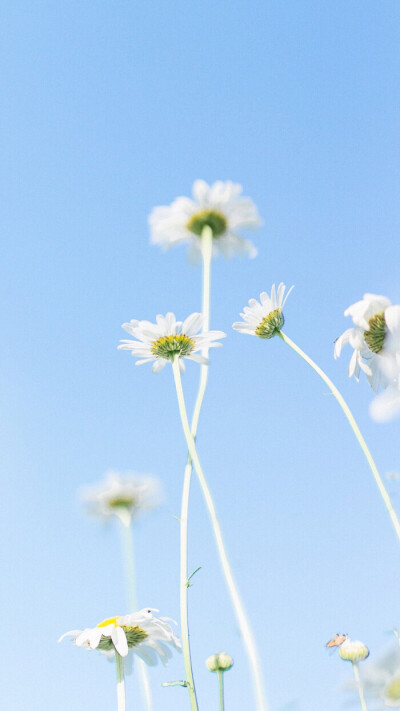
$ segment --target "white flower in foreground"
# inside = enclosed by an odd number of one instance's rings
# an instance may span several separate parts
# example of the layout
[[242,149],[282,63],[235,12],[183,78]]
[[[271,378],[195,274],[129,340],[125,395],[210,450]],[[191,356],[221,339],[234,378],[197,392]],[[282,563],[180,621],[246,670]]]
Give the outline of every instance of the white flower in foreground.
[[354,351],[351,358],[348,371],[349,377],[354,376],[358,382],[360,370],[364,372],[375,393],[379,387],[385,388],[400,375],[400,305],[392,306],[390,302],[386,297],[373,294],[365,294],[362,300],[350,306],[345,312],[345,316],[352,316],[354,327],[346,330],[335,342],[334,357],[338,359],[344,346],[348,343],[353,347]]
[[109,471],[98,484],[83,489],[81,497],[89,513],[106,520],[112,516],[118,516],[124,523],[128,524],[141,513],[157,506],[161,497],[161,485],[155,477],[128,472],[123,475],[116,471]]
[[180,243],[190,243],[192,256],[198,255],[201,250],[201,237],[203,228],[207,226],[211,228],[213,237],[213,254],[220,252],[226,257],[246,253],[251,257],[256,256],[257,250],[251,242],[241,237],[236,233],[242,229],[258,227],[261,223],[256,206],[250,198],[241,197],[242,185],[229,182],[216,181],[211,187],[204,180],[196,180],[193,185],[193,200],[187,197],[177,197],[170,206],[161,206],[154,208],[149,218],[151,242],[167,248]]
[[138,656],[149,665],[156,665],[159,658],[165,666],[172,655],[170,647],[180,650],[180,642],[169,623],[169,618],[153,616],[154,609],[147,608],[138,612],[119,617],[108,618],[93,628],[87,628],[83,630],[74,630],[66,633],[60,637],[59,642],[67,636],[71,636],[76,646],[92,650],[97,649],[108,656],[113,655],[117,652],[121,657],[126,657],[130,651]]
[[265,339],[269,339],[276,335],[282,328],[284,324],[284,317],[282,311],[288,297],[294,287],[292,285],[284,298],[285,284],[281,282],[276,290],[274,283],[269,296],[265,291],[260,294],[260,303],[255,299],[250,299],[248,303],[249,307],[244,307],[243,312],[239,315],[243,318],[243,322],[236,322],[232,325],[235,330]]
[[193,313],[182,322],[176,321],[174,313],[167,313],[166,316],[158,315],[155,324],[148,321],[139,321],[134,319],[121,326],[137,340],[123,340],[118,348],[132,351],[132,355],[139,358],[136,365],[154,361],[152,368],[153,372],[160,372],[168,361],[173,361],[175,357],[179,357],[179,365],[182,373],[185,369],[182,359],[186,358],[208,366],[209,360],[197,352],[203,349],[222,346],[214,341],[227,335],[220,331],[210,331],[199,334],[198,332],[203,323],[203,316],[199,313]]

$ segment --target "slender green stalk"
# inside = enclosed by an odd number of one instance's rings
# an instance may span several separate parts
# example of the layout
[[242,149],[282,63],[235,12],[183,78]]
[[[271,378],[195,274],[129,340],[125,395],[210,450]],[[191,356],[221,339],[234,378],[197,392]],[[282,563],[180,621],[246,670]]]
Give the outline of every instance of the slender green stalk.
[[212,497],[199,460],[194,439],[191,433],[185,404],[179,367],[179,359],[175,358],[172,364],[181,421],[189,453],[199,480],[211,521],[222,568],[246,651],[249,659],[251,672],[255,689],[257,711],[266,711],[267,706],[264,694],[260,665],[255,640],[250,627],[245,609],[239,594],[225,548],[221,529]]
[[117,678],[117,691],[118,711],[126,711],[125,687],[124,674],[124,663],[123,659],[117,651],[115,651],[116,672]]
[[361,706],[362,711],[368,711],[364,695],[363,687],[361,681],[359,671],[358,663],[353,662],[352,664],[354,676],[357,687],[357,688],[359,695]]
[[367,460],[380,493],[386,507],[400,542],[400,523],[397,516],[388,493],[386,489],[370,451],[350,409],[339,391],[330,379],[318,365],[288,337],[280,330],[278,334],[282,340],[294,350],[299,356],[304,359],[322,379],[326,383],[341,407]]
[[[187,462],[185,466],[181,508],[180,529],[180,599],[182,643],[186,676],[192,709],[197,709],[197,702],[191,662],[190,650],[188,616],[188,573],[187,550],[188,526],[188,513],[192,465],[190,454],[188,454]],[[212,250],[212,230],[208,227],[204,227],[202,234],[203,284],[202,289],[202,313],[204,317],[202,332],[209,331],[210,297],[211,262]],[[201,364],[201,370],[199,388],[196,399],[192,424],[193,437],[196,436],[199,418],[208,378],[208,366]],[[208,349],[203,349],[202,355],[208,357]]]
[[219,690],[219,707],[220,711],[224,711],[224,686],[223,673],[222,669],[217,671]]
[[[131,516],[127,515],[126,519],[120,518],[122,541],[122,545],[124,556],[125,572],[127,584],[130,612],[134,612],[138,610],[135,569],[135,560],[132,528],[131,523]],[[137,664],[139,671],[143,697],[147,711],[153,711],[152,697],[147,668],[145,662],[141,659],[137,657]]]
[[[182,649],[183,653],[187,686],[189,693],[189,697],[192,711],[197,711],[198,707],[191,662],[189,634],[188,611],[188,564],[187,560],[188,534],[188,513],[191,475],[191,465],[185,468],[181,507],[180,524],[180,606]],[[176,357],[172,364],[173,368],[179,368],[179,361]]]

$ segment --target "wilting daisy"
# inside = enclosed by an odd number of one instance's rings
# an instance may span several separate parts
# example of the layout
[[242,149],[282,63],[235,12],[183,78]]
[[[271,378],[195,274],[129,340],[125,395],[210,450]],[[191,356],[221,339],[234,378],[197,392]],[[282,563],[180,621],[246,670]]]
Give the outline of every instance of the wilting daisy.
[[270,295],[265,292],[260,293],[260,303],[255,299],[249,299],[248,306],[244,307],[243,311],[240,315],[244,322],[236,322],[232,325],[235,330],[265,339],[269,339],[276,335],[282,328],[284,324],[284,317],[282,311],[288,297],[294,287],[292,286],[284,297],[285,284],[281,282],[276,291],[275,284],[273,284]]
[[98,484],[83,489],[81,496],[83,501],[87,508],[88,512],[100,518],[107,519],[113,516],[122,517],[124,522],[133,520],[141,513],[156,507],[160,500],[161,488],[159,481],[155,477],[128,472],[123,475],[116,471],[109,471]]
[[121,326],[137,340],[123,340],[118,348],[132,351],[132,355],[139,358],[136,365],[154,361],[152,368],[153,372],[160,372],[168,361],[178,358],[181,372],[185,370],[182,358],[186,358],[202,364],[208,364],[209,360],[197,352],[203,349],[222,345],[213,341],[227,336],[222,331],[209,331],[199,334],[203,321],[203,316],[199,313],[193,313],[183,321],[176,321],[174,313],[167,313],[166,316],[158,315],[155,324],[148,321],[139,321],[134,319]]
[[241,237],[238,233],[243,229],[258,227],[261,223],[257,208],[251,199],[242,197],[242,185],[230,182],[217,181],[211,187],[204,180],[196,180],[193,185],[193,199],[186,197],[178,197],[168,206],[161,206],[154,208],[149,218],[151,242],[167,248],[180,243],[189,243],[192,256],[201,252],[201,237],[204,227],[211,228],[213,239],[213,254],[220,252],[228,258],[235,254],[247,254],[251,257],[256,256],[257,250],[251,242]]
[[386,297],[373,294],[365,294],[362,300],[352,305],[344,312],[346,316],[352,316],[354,326],[346,330],[335,342],[334,357],[338,359],[344,346],[349,343],[354,350],[350,361],[348,373],[349,377],[354,376],[358,382],[360,370],[364,372],[375,393],[379,387],[385,388],[396,378],[400,371],[400,305],[393,306]]
[[72,637],[76,646],[92,650],[97,649],[101,652],[107,654],[116,652],[122,657],[126,657],[130,650],[151,666],[156,665],[159,658],[165,666],[172,655],[170,647],[180,650],[180,642],[169,623],[169,618],[163,617],[155,617],[152,613],[158,611],[149,607],[138,612],[118,617],[107,618],[95,627],[69,631],[60,637],[59,641],[68,636]]

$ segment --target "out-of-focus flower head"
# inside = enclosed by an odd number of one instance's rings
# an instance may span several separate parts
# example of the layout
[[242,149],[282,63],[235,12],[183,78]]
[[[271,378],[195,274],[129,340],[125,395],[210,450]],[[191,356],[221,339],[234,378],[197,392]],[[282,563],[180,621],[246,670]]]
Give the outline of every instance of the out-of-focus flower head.
[[153,209],[149,219],[152,243],[168,248],[177,244],[186,243],[190,244],[190,257],[196,260],[201,252],[201,236],[205,226],[211,229],[213,240],[213,254],[221,253],[227,257],[237,254],[247,254],[251,257],[256,256],[257,251],[253,243],[239,236],[241,230],[260,226],[261,222],[256,206],[251,199],[242,196],[242,185],[228,181],[218,181],[211,185],[202,180],[196,180],[193,185],[193,199],[186,197],[178,197],[168,206],[159,206]]
[[100,482],[92,486],[84,488],[81,493],[81,498],[88,512],[93,515],[103,519],[108,519],[113,516],[119,517],[122,522],[127,525],[140,514],[157,506],[161,500],[161,485],[158,479],[152,476],[130,472],[122,473],[115,471],[108,471]]

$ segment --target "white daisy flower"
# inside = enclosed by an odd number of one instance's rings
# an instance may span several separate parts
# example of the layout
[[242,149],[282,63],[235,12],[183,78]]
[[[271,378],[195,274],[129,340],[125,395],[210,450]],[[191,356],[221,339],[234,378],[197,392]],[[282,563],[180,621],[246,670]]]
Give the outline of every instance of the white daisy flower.
[[189,243],[191,256],[196,257],[201,253],[201,237],[204,227],[210,227],[213,235],[213,254],[220,252],[227,257],[237,254],[247,254],[254,258],[258,252],[251,242],[240,237],[238,233],[241,229],[254,228],[262,224],[256,207],[252,200],[241,196],[243,186],[229,181],[218,181],[210,186],[203,180],[196,180],[193,185],[193,200],[187,197],[177,197],[170,206],[161,206],[154,208],[149,218],[152,243],[168,248],[180,243]]
[[161,484],[155,477],[128,472],[123,475],[116,471],[109,471],[99,483],[82,490],[81,497],[89,513],[103,519],[108,519],[113,516],[119,517],[124,523],[128,524],[141,513],[157,506],[161,498]]
[[372,294],[365,294],[362,300],[352,305],[344,312],[345,316],[352,316],[354,327],[346,330],[335,342],[334,357],[338,359],[344,346],[348,343],[353,347],[354,351],[351,358],[348,371],[349,377],[354,376],[358,382],[361,369],[364,373],[375,393],[379,387],[385,388],[400,374],[400,306],[392,306],[389,300],[383,296]]
[[67,636],[72,637],[76,646],[92,650],[97,649],[111,658],[117,653],[122,657],[126,657],[130,651],[151,666],[156,665],[159,658],[165,667],[172,654],[171,647],[177,650],[181,648],[180,642],[169,623],[170,618],[162,617],[155,617],[152,613],[158,611],[150,608],[146,608],[138,612],[119,617],[108,618],[100,623],[94,628],[87,628],[83,630],[71,630],[60,637],[59,642]]
[[285,284],[281,282],[276,290],[274,283],[269,296],[265,291],[260,294],[260,303],[255,299],[249,299],[248,306],[244,307],[243,311],[240,315],[244,322],[235,322],[232,326],[235,330],[265,339],[269,339],[276,335],[282,328],[284,324],[284,317],[282,311],[288,297],[294,287],[292,285],[284,298]]
[[157,315],[155,324],[148,321],[140,321],[133,319],[129,323],[125,323],[121,326],[138,340],[123,340],[118,348],[132,351],[132,355],[139,358],[136,365],[154,361],[152,368],[153,372],[160,372],[168,361],[173,361],[175,357],[179,357],[179,365],[182,373],[185,369],[182,358],[186,358],[202,364],[209,364],[208,359],[198,353],[201,349],[222,346],[214,341],[227,335],[220,331],[209,331],[199,334],[204,319],[201,313],[193,313],[182,322],[176,320],[174,313],[167,313],[166,316]]

